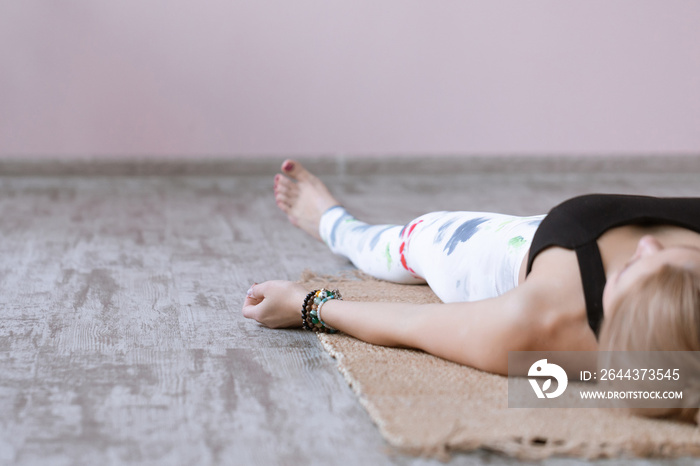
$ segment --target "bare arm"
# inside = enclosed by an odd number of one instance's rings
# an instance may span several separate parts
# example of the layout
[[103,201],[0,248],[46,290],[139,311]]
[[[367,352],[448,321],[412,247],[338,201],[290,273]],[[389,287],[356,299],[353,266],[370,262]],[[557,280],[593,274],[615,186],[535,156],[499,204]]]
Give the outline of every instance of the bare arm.
[[[507,359],[508,351],[531,349],[542,332],[539,327],[541,322],[531,310],[538,304],[537,286],[525,284],[500,297],[482,301],[447,304],[421,304],[372,302],[328,301],[323,308],[323,318],[326,323],[361,340],[378,345],[416,348],[446,359],[490,372],[507,374]],[[244,316],[255,319],[271,328],[299,326],[301,322],[300,308],[307,290],[292,282],[267,282],[256,286],[247,298],[243,310]]]
[[369,303],[330,301],[325,304],[323,318],[328,324],[364,341],[380,345],[416,348],[446,359],[490,372],[507,374],[508,351],[528,349],[536,332],[536,321],[522,318],[527,312],[522,290],[517,290],[500,297],[482,301],[445,304],[426,304],[422,305],[378,302]]

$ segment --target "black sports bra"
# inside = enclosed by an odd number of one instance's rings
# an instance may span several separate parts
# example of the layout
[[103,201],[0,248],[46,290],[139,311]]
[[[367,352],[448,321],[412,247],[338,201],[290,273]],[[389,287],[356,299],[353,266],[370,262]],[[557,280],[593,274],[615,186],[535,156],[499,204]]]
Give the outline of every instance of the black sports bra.
[[592,194],[573,198],[562,203],[552,209],[542,222],[535,233],[528,257],[527,274],[531,271],[534,260],[539,253],[550,246],[558,246],[575,251],[580,269],[589,325],[597,337],[603,317],[602,295],[606,280],[604,268],[596,240],[608,230],[620,226],[634,224],[639,225],[666,224],[682,227],[700,233],[700,198],[658,198],[646,196]]

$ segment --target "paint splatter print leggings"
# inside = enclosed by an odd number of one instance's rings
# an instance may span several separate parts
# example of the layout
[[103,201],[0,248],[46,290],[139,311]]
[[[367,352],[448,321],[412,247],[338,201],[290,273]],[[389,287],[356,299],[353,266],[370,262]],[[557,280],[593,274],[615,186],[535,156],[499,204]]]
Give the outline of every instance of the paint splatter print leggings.
[[405,225],[370,225],[355,219],[340,205],[325,212],[321,219],[319,230],[322,239],[334,253],[347,257],[357,268],[375,277],[393,282],[410,284],[427,283],[443,302],[456,302],[473,301],[498,296],[517,286],[520,267],[536,230],[545,215],[521,217],[481,212],[435,212],[424,215]]

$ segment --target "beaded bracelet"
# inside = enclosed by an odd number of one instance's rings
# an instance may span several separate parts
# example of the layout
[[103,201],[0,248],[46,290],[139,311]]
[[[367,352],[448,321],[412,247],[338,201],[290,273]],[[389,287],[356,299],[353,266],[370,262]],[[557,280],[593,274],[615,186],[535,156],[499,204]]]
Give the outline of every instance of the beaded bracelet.
[[335,333],[338,331],[321,320],[321,310],[324,304],[328,301],[334,299],[342,300],[342,296],[338,290],[331,290],[321,289],[312,291],[306,295],[301,311],[302,319],[302,327],[306,330],[325,333]]

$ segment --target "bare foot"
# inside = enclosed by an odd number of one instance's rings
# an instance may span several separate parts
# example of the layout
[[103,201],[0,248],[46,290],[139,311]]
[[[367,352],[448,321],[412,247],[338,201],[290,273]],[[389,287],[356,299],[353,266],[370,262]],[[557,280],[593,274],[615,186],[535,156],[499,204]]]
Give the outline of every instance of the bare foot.
[[287,159],[282,165],[282,174],[276,174],[275,179],[275,198],[278,206],[287,216],[291,223],[320,241],[319,225],[322,214],[332,207],[340,204],[330,193],[326,186],[315,176],[308,171],[298,161]]

